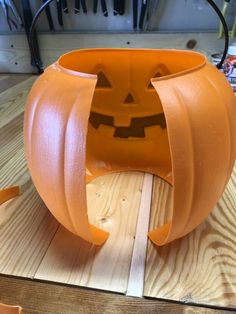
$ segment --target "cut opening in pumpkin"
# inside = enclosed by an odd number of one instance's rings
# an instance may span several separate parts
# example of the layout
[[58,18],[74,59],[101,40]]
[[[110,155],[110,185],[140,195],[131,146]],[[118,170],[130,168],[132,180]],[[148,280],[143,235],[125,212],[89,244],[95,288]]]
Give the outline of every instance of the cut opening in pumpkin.
[[105,74],[102,71],[98,72],[97,76],[97,78],[98,76],[97,83],[96,87],[99,88],[111,88],[111,84]]
[[97,82],[92,101],[87,136],[87,166],[91,173],[95,170],[94,165],[101,167],[101,171],[117,171],[127,169],[139,170],[154,173],[165,178],[171,171],[171,161],[166,122],[161,101],[156,90],[150,80],[158,80],[186,73],[204,64],[205,60],[201,55],[187,53],[183,59],[183,52],[172,50],[167,51],[155,50],[95,49],[85,51],[81,50],[64,55],[59,60],[60,65],[70,70],[84,73],[97,75]]
[[[199,53],[189,51],[104,49],[92,49],[72,52],[61,57],[58,62],[49,67],[33,86],[25,112],[25,136],[26,154],[30,171],[35,185],[46,205],[59,221],[68,229],[91,243],[100,245],[107,239],[108,233],[89,223],[87,212],[85,183],[91,179],[111,172],[137,170],[155,174],[171,182],[173,176],[173,211],[172,220],[155,230],[150,231],[149,236],[157,245],[162,245],[181,237],[188,233],[203,221],[215,205],[221,195],[228,180],[234,163],[236,154],[235,127],[236,114],[235,97],[231,88],[224,76]],[[101,70],[110,84],[99,81],[96,88],[96,78]],[[162,76],[151,79],[153,89],[147,88],[151,78],[158,71]],[[135,102],[127,104],[125,101],[130,92]],[[103,86],[110,85],[108,89]]]

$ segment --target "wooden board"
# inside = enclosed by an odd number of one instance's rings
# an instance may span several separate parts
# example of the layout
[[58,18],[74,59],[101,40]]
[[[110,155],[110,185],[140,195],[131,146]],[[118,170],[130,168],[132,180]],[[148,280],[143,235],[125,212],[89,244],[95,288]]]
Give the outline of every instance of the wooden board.
[[0,128],[4,127],[6,125],[11,121],[18,117],[19,115],[23,113],[27,95],[36,77],[34,76],[33,76],[28,79],[23,81],[15,86],[12,87],[6,90],[0,94],[0,112],[1,114],[0,119]]
[[60,227],[41,263],[37,272],[35,278],[72,284],[125,293],[127,288],[129,270],[134,240],[135,231],[143,180],[143,173],[121,173],[114,175],[107,175],[103,177],[95,179],[92,183],[87,185],[89,215],[92,223],[109,231],[110,236],[105,245],[101,247],[95,247],[73,235],[67,231],[62,227]]
[[140,200],[142,193],[142,188],[144,173],[122,173],[101,177],[87,185],[89,214],[91,222],[109,231],[111,235],[105,246],[100,248],[94,247],[71,234],[62,227],[58,228],[58,224],[43,204],[33,186],[28,173],[24,155],[22,138],[23,108],[29,89],[35,78],[31,78],[26,81],[0,94],[2,101],[1,105],[4,113],[1,118],[2,150],[6,152],[0,157],[0,189],[17,184],[21,186],[22,195],[6,203],[1,206],[0,235],[1,251],[0,272],[5,274],[36,278],[115,291],[124,293],[127,287],[128,277]]
[[[0,133],[1,145],[0,164],[0,189],[18,183],[22,188],[22,195],[0,206],[0,273],[4,274],[57,282],[125,293],[128,286],[132,286],[129,276],[129,269],[133,262],[132,257],[133,250],[138,240],[136,225],[142,199],[147,199],[152,196],[150,229],[169,220],[171,214],[172,188],[159,178],[155,178],[153,188],[145,189],[143,185],[144,174],[135,172],[114,174],[98,178],[87,186],[88,196],[89,213],[92,223],[111,232],[111,236],[102,248],[94,247],[71,234],[58,224],[48,211],[35,190],[30,179],[24,157],[22,137],[23,110],[28,91],[35,78],[31,78],[0,94],[2,111]],[[235,226],[236,190],[235,186],[236,170],[233,175],[222,198],[208,219],[189,235],[184,238],[162,248],[157,248],[149,242],[146,263],[144,289],[144,296],[188,303],[230,307],[236,309],[236,239]]]
[[[67,33],[39,34],[38,38],[41,52],[41,56],[44,66],[46,66],[56,61],[59,56],[64,53],[75,49],[101,47],[108,47],[129,48],[133,47],[138,48],[164,48],[187,49],[187,43],[191,40],[195,40],[196,42],[194,49],[203,52],[209,57],[212,53],[221,52],[223,49],[224,43],[223,39],[218,39],[218,33],[161,33],[157,32],[139,33],[133,33]],[[30,65],[30,55],[27,40],[25,34],[8,34],[6,35],[0,35],[0,68],[2,72],[23,73],[35,73],[38,71]]]
[[30,77],[30,75],[28,74],[16,74],[14,75],[1,75],[0,78],[0,93],[9,88],[21,82]]
[[[158,298],[175,300],[187,303],[206,304],[227,306],[236,308],[236,209],[236,165],[233,174],[222,197],[213,211],[207,219],[194,231],[187,236],[164,247],[158,248],[149,242],[146,266],[145,291],[144,295]],[[152,211],[150,229],[169,220],[172,189],[164,182],[156,178],[154,191],[154,201],[152,207]]]
[[208,309],[200,307],[196,307],[154,300],[126,297],[119,294],[107,293],[74,287],[49,283],[26,280],[13,278],[9,278],[0,276],[0,300],[5,303],[10,304],[20,304],[23,308],[23,313],[26,314],[107,314],[192,314],[232,314],[236,311],[226,311],[218,309]]

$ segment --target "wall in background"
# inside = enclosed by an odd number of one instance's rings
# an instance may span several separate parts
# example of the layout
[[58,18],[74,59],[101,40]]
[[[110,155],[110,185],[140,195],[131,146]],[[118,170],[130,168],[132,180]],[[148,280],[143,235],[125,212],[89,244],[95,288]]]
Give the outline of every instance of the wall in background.
[[[156,15],[156,19],[151,30],[170,31],[212,31],[218,28],[219,22],[215,13],[205,0],[155,0],[160,2]],[[69,14],[63,14],[64,27],[62,27],[58,24],[56,12],[56,0],[50,5],[56,32],[57,31],[133,31],[132,0],[126,0],[125,15],[121,16],[113,16],[113,0],[106,0],[109,16],[104,18],[101,8],[101,1],[98,0],[98,14],[92,14],[92,0],[86,0],[88,8],[88,14],[86,15],[82,13],[75,15],[73,11],[74,4],[74,0],[67,0],[69,8]],[[235,1],[231,1],[227,16],[228,25],[231,27],[233,23],[236,6]],[[39,19],[38,29],[41,31],[49,31],[48,24],[44,11]],[[0,32],[4,33],[9,31],[2,9],[0,9]],[[32,11],[35,13],[40,6],[42,2],[41,0],[31,0]],[[13,0],[20,12],[21,10],[21,0]],[[214,0],[221,7],[224,0]],[[22,29],[17,30],[22,32]]]

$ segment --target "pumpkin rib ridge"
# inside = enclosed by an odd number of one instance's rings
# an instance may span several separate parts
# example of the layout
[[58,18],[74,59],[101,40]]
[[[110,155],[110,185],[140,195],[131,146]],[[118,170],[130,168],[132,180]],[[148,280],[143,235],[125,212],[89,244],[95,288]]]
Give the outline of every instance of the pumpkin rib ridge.
[[[35,123],[38,111],[39,112],[40,112],[42,104],[42,100],[46,94],[47,88],[45,87],[41,94],[40,92],[40,97],[37,98],[37,102],[34,98],[34,103],[35,107],[33,113],[32,112],[31,123],[31,127],[27,129],[30,130],[30,139],[32,140],[28,141],[28,145],[30,141],[29,153],[29,156],[26,157],[29,158],[28,165],[31,169],[32,161],[33,150],[32,146],[33,140],[32,142],[33,135],[36,131],[35,132],[36,127],[36,123]],[[32,175],[32,179],[34,182],[34,179]],[[36,85],[35,87],[37,88]],[[31,108],[29,109],[31,110]],[[29,112],[31,113],[31,111]],[[37,82],[36,83],[37,85]]]
[[[64,178],[64,186],[65,196],[65,200],[67,207],[67,212],[72,226],[75,234],[79,234],[80,233],[78,229],[77,222],[72,216],[73,209],[71,209],[71,205],[69,203],[68,199],[69,197],[65,182],[66,180],[65,170],[66,160],[65,162],[66,156],[66,151],[65,153],[67,146],[66,141],[68,130],[69,123],[71,123],[70,117],[71,118],[74,114],[74,110],[75,108],[78,104],[78,97],[76,97],[72,105],[71,106],[69,114],[67,118],[66,128],[65,132],[64,151],[64,168],[63,166],[64,172],[63,176]],[[85,148],[83,146],[83,153],[86,154],[85,152]],[[87,202],[83,205],[87,207]],[[88,230],[89,228],[89,220],[88,223]],[[90,242],[92,239],[91,237]]]
[[[69,214],[72,221],[73,228],[75,229],[75,233],[87,241],[96,245],[100,245],[104,243],[108,237],[109,233],[89,223],[87,206],[86,189],[85,176],[86,178],[86,149],[87,131],[89,115],[91,105],[95,88],[89,86],[84,96],[75,97],[73,104],[71,106],[67,127],[66,138],[69,139],[70,132],[76,134],[81,141],[80,146],[80,151],[76,152],[76,147],[72,152],[69,148],[72,143],[68,140],[67,144],[67,148],[70,152],[70,154],[66,153],[69,159],[69,164],[75,160],[80,164],[82,162],[80,169],[81,173],[77,173],[77,178],[73,183],[72,174],[68,172],[68,177],[65,176],[65,183],[68,179],[68,184],[72,182],[72,184],[68,191],[68,186],[65,188]],[[85,104],[81,103],[80,99],[86,96],[87,100],[91,96],[90,104]],[[79,204],[78,198],[79,200],[78,192],[82,193],[81,197],[81,203]],[[77,125],[80,125],[81,129],[81,135],[78,129],[76,129]],[[82,221],[77,219],[82,218],[82,216],[84,225],[82,229],[81,226]],[[75,191],[78,186],[80,186],[77,194]],[[81,175],[81,182],[78,178],[78,175]],[[76,207],[80,205],[81,211]],[[73,195],[77,195],[75,199],[73,199]],[[79,162],[78,159],[78,152],[80,157]]]
[[63,139],[62,144],[63,142],[63,147],[62,149],[63,155],[61,159],[62,159],[63,167],[63,171],[62,180],[63,180],[62,184],[64,188],[63,190],[64,192],[64,198],[66,207],[65,209],[68,215],[70,224],[71,224],[72,228],[74,231],[74,233],[76,233],[76,229],[74,225],[73,220],[71,216],[71,214],[68,203],[66,190],[65,183],[65,161],[66,155],[65,151],[66,147],[66,135],[68,128],[69,117],[70,117],[74,103],[71,107],[70,112],[69,112],[67,117],[66,118],[66,125],[63,131]]
[[[185,111],[185,123],[190,130],[189,122],[186,118],[188,115],[186,108],[186,106],[183,102],[183,100],[180,96],[181,92],[178,90],[176,82],[178,82],[179,78],[171,78],[169,81],[169,86],[160,81],[152,81],[154,87],[161,101],[166,120],[167,129],[167,133],[170,151],[172,168],[173,186],[173,197],[172,216],[172,220],[168,223],[167,223],[156,229],[151,230],[148,234],[151,239],[155,244],[159,245],[163,245],[173,240],[172,238],[173,236],[173,232],[179,234],[174,237],[174,239],[182,237],[184,227],[186,226],[189,215],[189,211],[191,207],[193,196],[194,188],[194,184],[193,175],[191,178],[192,185],[191,190],[191,195],[188,199],[189,206],[187,206],[187,217],[183,227],[183,223],[176,232],[175,216],[179,217],[177,211],[181,210],[176,208],[176,190],[176,186],[181,183],[176,183],[175,163],[176,156],[173,145],[175,136],[171,135],[170,127],[171,119],[169,120],[168,108],[170,105],[165,106],[166,101],[170,103],[175,102],[177,98],[181,104],[181,112]],[[175,94],[175,99],[167,101],[163,96],[169,95],[170,87],[173,91],[174,96]],[[191,147],[191,151],[193,152],[193,136],[188,136],[188,146]],[[161,239],[159,241],[154,234],[159,231]],[[194,174],[194,166],[192,160],[191,163],[192,174]],[[190,158],[193,158],[193,153],[192,153]],[[168,91],[166,94],[165,91],[166,88]],[[190,133],[192,134],[192,130]],[[191,73],[188,74],[191,75]],[[161,86],[158,85],[161,84]],[[187,134],[187,132],[184,133]]]
[[[187,108],[186,102],[182,96],[181,92],[175,84],[173,84],[173,89],[179,101],[180,106],[182,107],[182,111],[184,111],[186,119],[188,130],[189,131],[185,133],[189,135],[188,147],[191,149],[191,154],[192,160],[190,160],[191,166],[190,165],[191,177],[191,195],[189,199],[188,198],[188,203],[189,203],[187,216],[185,218],[185,223],[183,227],[182,228],[184,231],[189,221],[194,196],[195,180],[195,175],[196,171],[195,166],[195,154],[193,142],[193,130],[190,124],[190,120],[189,115]],[[175,209],[175,174],[173,171],[173,206]],[[181,237],[184,232],[183,230],[180,235],[179,237]],[[174,208],[173,210],[173,220],[174,218]],[[171,152],[171,148],[170,146],[170,150]],[[174,224],[174,220],[172,223]],[[168,128],[167,131],[168,133]],[[173,162],[174,164],[174,159]],[[189,184],[190,186],[190,181]]]
[[[74,218],[74,214],[78,209],[74,208],[75,205],[70,203],[73,202],[72,197],[70,194],[72,188],[76,188],[73,183],[68,189],[67,183],[70,185],[71,179],[71,173],[66,174],[67,166],[72,162],[71,157],[73,161],[75,157],[70,155],[76,155],[75,151],[70,151],[70,154],[66,153],[67,150],[71,150],[69,148],[71,144],[68,139],[70,139],[69,132],[70,132],[69,127],[73,130],[75,125],[74,120],[76,108],[79,104],[78,99],[81,97],[76,96],[73,100],[73,104],[70,104],[70,110],[67,119],[65,134],[64,149],[64,185],[65,197],[67,206],[67,210],[70,221],[75,234],[80,235],[80,231],[78,226],[81,222]],[[90,242],[92,240],[91,235],[85,237],[84,235],[82,238]],[[87,233],[89,232],[89,223],[87,218],[85,229],[87,229]],[[85,165],[82,165],[82,171],[85,172]],[[82,153],[85,156],[85,150],[83,146]],[[77,155],[76,159],[81,157],[77,151]],[[86,207],[86,202],[80,207]],[[77,176],[80,174],[76,173],[77,174],[73,174]],[[84,184],[77,183],[81,186]],[[79,125],[81,121],[77,121]],[[65,162],[69,157],[69,161]],[[84,211],[84,208],[81,209]],[[78,191],[79,194],[79,188]],[[83,198],[84,194],[82,197]]]
[[225,98],[223,98],[221,93],[219,92],[219,88],[217,88],[217,87],[209,76],[205,76],[205,78],[212,87],[219,97],[220,98],[224,108],[225,109],[224,112],[226,112],[225,116],[226,122],[225,126],[227,130],[228,138],[229,139],[228,142],[229,143],[228,147],[229,155],[228,166],[227,168],[228,170],[226,178],[226,182],[224,185],[224,187],[231,174],[233,165],[230,164],[232,163],[231,161],[233,152],[232,147],[233,146],[232,143],[233,143],[232,139],[232,135],[230,127],[231,123],[230,122],[231,119],[229,117],[228,107],[226,104]]
[[[33,134],[34,134],[38,124],[36,120],[39,113],[41,113],[44,108],[41,108],[45,106],[45,101],[41,101],[47,96],[50,91],[50,84],[46,84],[46,85],[42,92],[37,100],[38,101],[34,100],[34,103],[36,103],[36,109],[34,113],[34,119],[32,124],[32,128],[27,128],[32,130],[31,131],[31,138],[35,138]],[[49,67],[45,72],[46,76],[48,73],[53,72],[53,76],[50,82],[52,84],[53,82],[56,86],[57,84],[57,80],[58,76],[65,75],[65,74],[60,72],[55,75],[54,71],[55,71],[59,72],[55,68]],[[63,213],[63,217],[68,217],[66,223],[64,220],[64,224],[67,228],[71,229],[71,225],[73,227],[72,223],[71,222],[68,218],[69,218],[68,207],[62,207],[64,208]],[[48,207],[48,202],[42,197],[40,193],[39,193],[45,204],[48,208],[48,209],[52,210],[53,215],[55,215],[55,205],[52,209],[49,205]],[[31,150],[29,158],[29,164],[32,164],[32,158],[34,149],[32,148],[32,144],[34,141],[30,140],[31,146]],[[63,170],[64,172],[64,165],[63,160],[61,154],[63,150],[63,147],[60,147],[60,153],[57,155],[60,156],[60,164],[62,164]],[[63,197],[63,203],[67,205],[66,199],[65,197],[64,188],[63,189],[62,187],[63,195],[61,193],[59,197]],[[57,102],[63,106],[61,94],[60,93],[60,97],[58,97]],[[40,187],[42,184],[42,179],[40,176]],[[36,183],[34,179],[35,175],[33,175],[32,178],[34,183]],[[40,81],[42,85],[42,80],[43,79],[39,78],[39,83]],[[54,184],[55,184],[55,182],[51,182],[51,180],[49,181]],[[37,172],[35,176],[38,176]],[[38,186],[38,183],[34,185]],[[59,218],[60,223],[62,223],[60,219]],[[63,133],[63,135],[65,130],[64,128]],[[72,229],[71,232],[73,232]],[[41,190],[40,188],[39,191]]]

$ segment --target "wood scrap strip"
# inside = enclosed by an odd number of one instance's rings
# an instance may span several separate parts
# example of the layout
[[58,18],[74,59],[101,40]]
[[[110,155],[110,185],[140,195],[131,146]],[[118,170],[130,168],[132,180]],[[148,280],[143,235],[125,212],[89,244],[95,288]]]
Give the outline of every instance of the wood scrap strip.
[[128,285],[126,294],[129,296],[141,297],[143,296],[144,278],[145,265],[147,244],[147,236],[149,224],[150,211],[151,205],[152,190],[153,182],[153,175],[149,174],[145,174],[144,179],[141,202],[140,204],[138,220],[134,245],[131,263],[129,277]]

